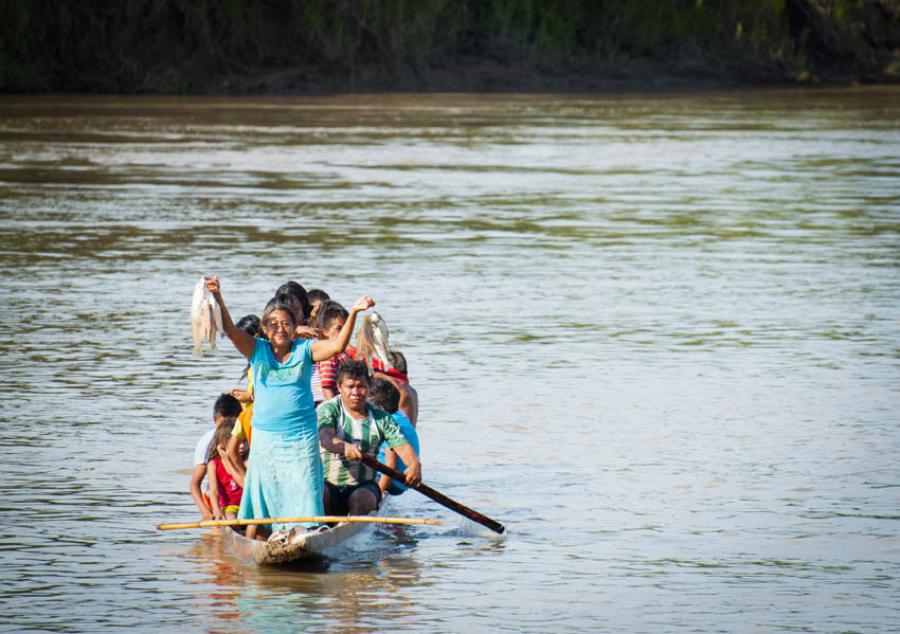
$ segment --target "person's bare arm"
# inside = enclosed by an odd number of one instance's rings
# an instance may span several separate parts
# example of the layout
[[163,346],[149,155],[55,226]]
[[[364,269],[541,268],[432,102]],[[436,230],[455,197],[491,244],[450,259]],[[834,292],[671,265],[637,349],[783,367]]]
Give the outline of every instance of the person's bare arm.
[[354,306],[350,309],[348,317],[338,336],[334,339],[324,340],[317,341],[311,344],[312,359],[317,362],[328,359],[345,350],[351,338],[355,325],[356,317],[359,312],[363,312],[375,305],[374,300],[368,296],[364,296],[358,300]]
[[321,337],[322,333],[320,329],[309,326],[297,325],[294,331],[295,338],[302,339],[312,339]]
[[252,356],[255,344],[254,338],[246,332],[236,327],[233,322],[229,312],[226,307],[221,294],[221,287],[218,277],[205,277],[207,290],[211,292],[218,303],[221,311],[223,330],[235,347],[244,357],[249,359]]
[[254,400],[253,394],[248,390],[233,389],[230,392],[231,395],[238,400],[242,404],[252,403]]
[[405,389],[400,391],[401,397],[398,406],[407,416],[414,428],[416,428],[419,410],[419,400],[417,392],[410,384],[404,384]]
[[421,483],[421,464],[416,453],[411,444],[407,443],[393,448],[406,465],[405,478],[407,485],[411,486],[415,486]]
[[203,498],[201,487],[203,479],[207,473],[207,464],[199,464],[194,467],[191,480],[190,489],[193,498],[203,520],[207,520],[212,519],[212,515]]
[[[386,448],[384,455],[384,464],[391,468],[396,469],[397,461],[396,453],[391,449]],[[390,486],[391,478],[382,474],[379,479],[378,485],[382,492],[383,495]]]
[[327,451],[344,456],[350,460],[360,460],[362,457],[362,452],[355,444],[347,442],[337,438],[333,429],[329,428],[325,428],[319,431],[319,437],[321,446]]

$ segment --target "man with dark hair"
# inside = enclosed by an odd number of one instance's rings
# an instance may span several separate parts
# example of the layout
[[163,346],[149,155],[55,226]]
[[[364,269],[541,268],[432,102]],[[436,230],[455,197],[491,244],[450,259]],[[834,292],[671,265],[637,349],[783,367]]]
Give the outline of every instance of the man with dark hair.
[[242,410],[240,402],[233,395],[222,393],[214,403],[213,416],[214,428],[207,431],[200,439],[195,447],[194,464],[190,487],[191,494],[203,519],[212,519],[212,513],[204,500],[201,488],[203,480],[207,473],[207,464],[209,460],[209,452],[215,431],[219,425],[226,424],[233,427],[235,420]]
[[318,426],[325,477],[325,513],[340,515],[363,515],[378,508],[381,498],[381,491],[376,482],[377,472],[359,461],[364,453],[374,458],[383,441],[397,453],[406,465],[406,483],[413,486],[421,481],[421,465],[415,452],[390,414],[366,401],[370,380],[366,363],[359,361],[344,361],[338,370],[337,381],[339,396],[322,404],[318,410]]
[[403,413],[413,426],[417,425],[418,420],[419,400],[418,393],[409,382],[407,361],[405,356],[398,350],[391,350],[389,354],[394,370],[385,372],[377,371],[373,373],[373,379],[383,378],[391,382],[399,392],[400,398],[398,405],[399,410]]
[[369,388],[367,397],[369,402],[383,409],[388,413],[392,414],[398,410],[400,394],[396,387],[386,379],[376,377],[372,380]]

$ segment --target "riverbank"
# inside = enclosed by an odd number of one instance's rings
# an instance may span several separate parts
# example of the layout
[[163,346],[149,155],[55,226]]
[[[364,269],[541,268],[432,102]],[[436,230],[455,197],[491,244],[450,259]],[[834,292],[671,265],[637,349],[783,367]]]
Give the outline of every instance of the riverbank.
[[104,6],[36,0],[28,3],[0,3],[0,93],[78,92],[122,94],[293,94],[398,91],[451,92],[554,91],[600,92],[781,85],[892,83],[900,82],[900,3],[895,0],[775,0],[673,3],[661,5],[647,0],[553,3],[540,0],[470,3],[437,1],[340,4],[322,0],[273,4],[255,0],[238,3],[141,0]]
[[599,64],[589,68],[508,66],[493,60],[467,59],[430,70],[427,74],[402,69],[386,77],[378,68],[359,68],[350,76],[332,76],[314,69],[292,68],[277,69],[261,68],[250,71],[189,80],[189,93],[213,95],[226,94],[280,94],[285,95],[398,92],[480,93],[533,92],[635,93],[730,89],[734,88],[844,86],[867,84],[900,84],[900,75],[890,71],[858,73],[838,70],[819,72],[762,64],[747,60],[716,64],[704,59],[682,60],[673,63],[642,59]]

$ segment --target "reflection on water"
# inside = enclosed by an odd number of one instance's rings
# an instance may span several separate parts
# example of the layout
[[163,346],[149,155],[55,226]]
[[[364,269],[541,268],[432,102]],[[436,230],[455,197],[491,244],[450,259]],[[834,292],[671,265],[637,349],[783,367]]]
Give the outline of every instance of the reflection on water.
[[299,626],[352,632],[377,630],[387,619],[413,624],[419,615],[415,599],[416,589],[428,585],[422,573],[422,565],[414,560],[393,556],[396,550],[391,545],[410,541],[402,528],[380,536],[379,543],[338,561],[307,564],[295,567],[259,567],[251,562],[236,559],[226,533],[210,532],[202,536],[187,552],[187,556],[197,561],[199,571],[206,574],[196,582],[206,595],[208,625],[211,630],[234,629],[250,631],[296,631]]
[[[139,628],[168,631],[347,630],[495,631],[898,630],[898,397],[900,278],[900,92],[894,89],[640,97],[404,95],[269,99],[4,97],[0,102],[0,286],[7,334],[0,343],[7,397],[0,425],[2,629],[62,631]],[[188,310],[193,284],[200,273],[219,273],[232,314],[258,313],[274,288],[287,279],[322,288],[344,304],[367,292],[376,298],[422,397],[423,464],[426,483],[509,526],[502,540],[411,492],[399,498],[397,515],[438,517],[445,526],[376,531],[374,541],[322,570],[261,570],[237,560],[214,533],[153,531],[156,524],[195,516],[187,489],[193,444],[208,427],[215,395],[237,385],[243,364],[225,341],[213,355],[192,356]]]

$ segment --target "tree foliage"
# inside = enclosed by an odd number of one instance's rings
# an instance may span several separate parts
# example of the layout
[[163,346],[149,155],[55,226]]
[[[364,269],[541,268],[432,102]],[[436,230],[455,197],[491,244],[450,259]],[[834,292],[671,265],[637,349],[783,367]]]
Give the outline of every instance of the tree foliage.
[[438,74],[485,64],[547,77],[561,71],[588,76],[639,60],[673,73],[691,67],[776,81],[811,74],[890,77],[900,44],[900,0],[429,0],[0,0],[0,90],[59,90],[109,92],[196,92],[227,89],[230,78],[247,78],[262,73],[283,72],[296,79],[298,90],[327,78],[335,88],[371,87],[428,89]]

